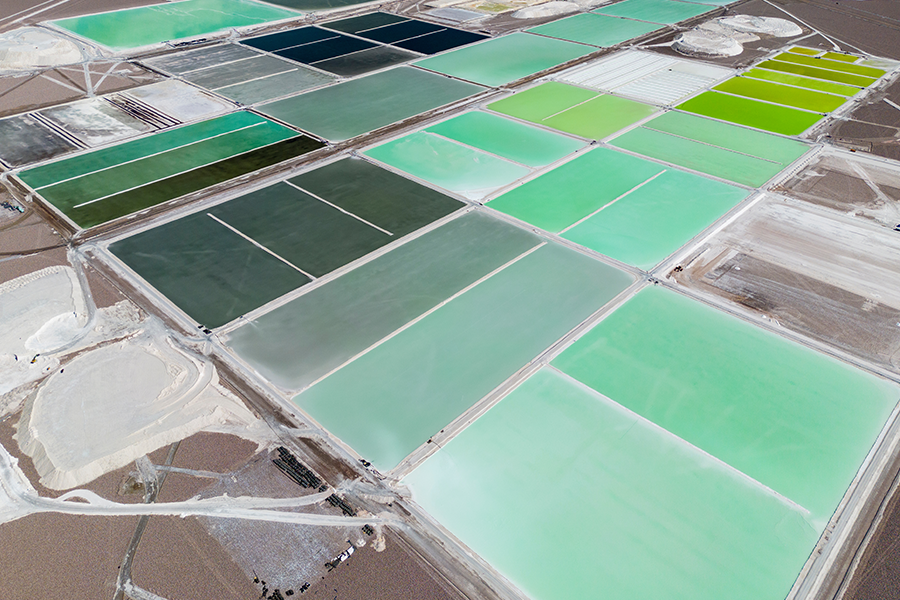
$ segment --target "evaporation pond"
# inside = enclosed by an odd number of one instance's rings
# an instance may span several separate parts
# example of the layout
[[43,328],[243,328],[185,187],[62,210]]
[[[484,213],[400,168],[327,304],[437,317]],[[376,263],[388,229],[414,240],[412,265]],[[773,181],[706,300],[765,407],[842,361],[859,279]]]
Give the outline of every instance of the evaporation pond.
[[308,283],[310,279],[206,214],[201,212],[110,244],[110,251],[197,322],[207,327],[217,327],[291,290]]
[[847,97],[853,96],[861,90],[857,87],[788,73],[755,68],[743,73],[744,77],[766,80],[840,95]]
[[585,142],[536,128],[493,114],[478,111],[467,113],[367,151],[367,155],[413,175],[471,199],[479,200],[497,189],[529,175],[534,167],[545,166],[585,146]]
[[350,77],[418,58],[418,55],[396,48],[384,46],[352,36],[313,27],[307,27],[246,40],[246,44],[272,52],[281,57],[311,65],[319,69],[342,76]]
[[683,2],[675,0],[625,0],[625,1],[607,6],[602,6],[595,9],[596,12],[608,15],[662,24],[673,24],[713,10],[711,6],[700,4]]
[[146,61],[149,66],[162,69],[180,75],[188,81],[216,92],[246,105],[273,99],[324,85],[333,81],[335,77],[273,56],[263,55],[242,46],[229,44],[182,53],[166,55]]
[[820,534],[806,520],[803,512],[738,475],[734,471],[555,370],[544,367],[403,479],[415,502],[534,600],[551,600],[601,597],[687,600],[783,600]]
[[273,21],[296,18],[298,13],[246,0],[181,0],[177,2],[133,8],[53,21],[54,25],[114,49],[135,48],[183,38],[198,36],[228,29],[257,25]]
[[299,391],[340,366],[351,358],[504,264],[538,245],[542,240],[533,234],[480,213],[470,213],[455,219],[273,310],[230,332],[228,344],[243,360],[280,387]]
[[805,131],[824,117],[819,114],[793,108],[771,104],[747,98],[709,91],[703,93],[680,104],[677,108],[689,112],[785,135],[797,135]]
[[871,78],[873,81],[885,75],[885,70],[869,66],[852,64],[842,61],[837,61],[831,60],[821,57],[812,57],[788,53],[783,53],[773,57],[773,60],[793,63],[825,69],[853,74]]
[[29,115],[20,115],[11,117],[0,119],[0,134],[4,143],[0,147],[0,160],[12,167],[16,167],[53,158],[57,156],[77,149],[76,145],[61,137]]
[[361,78],[260,106],[259,110],[278,119],[334,142],[342,141],[480,92],[483,88],[410,67],[399,67]]
[[138,211],[322,147],[322,143],[252,113],[237,112],[191,125],[167,130],[140,139],[101,149],[22,172],[20,178],[80,226],[86,228]]
[[526,167],[468,147],[439,136],[423,131],[414,133],[367,151],[368,156],[470,199],[479,200],[497,189],[529,175],[531,171]]
[[671,110],[621,135],[610,142],[614,146],[752,187],[761,186],[805,153],[810,147],[805,143],[702,117]]
[[473,111],[429,127],[426,131],[437,134],[462,143],[531,167],[540,167],[545,166],[585,146],[585,142],[536,128],[496,115],[479,111]]
[[713,89],[727,93],[818,112],[829,112],[837,108],[847,101],[845,97],[819,91],[799,88],[794,86],[744,77],[735,77],[716,86]]
[[808,511],[808,521],[821,531],[832,515],[884,425],[900,395],[897,386],[720,311],[660,287],[645,288],[553,360],[552,366],[727,464]]
[[539,72],[591,53],[594,49],[574,43],[520,33],[514,33],[455,50],[416,62],[417,66],[488,86],[499,86]]
[[866,77],[849,73],[834,71],[828,69],[793,63],[780,60],[766,60],[756,66],[760,68],[810,77],[833,82],[852,85],[860,87],[866,87],[872,84],[876,80]]
[[490,104],[488,108],[497,112],[586,138],[600,140],[658,111],[656,107],[620,97],[604,94],[557,82],[548,82]]
[[107,144],[154,130],[154,127],[108,102],[96,97],[58,106],[48,108],[37,113],[89,147]]
[[527,182],[489,202],[487,206],[515,217],[550,232],[557,233],[567,229],[665,170],[666,166],[606,148],[597,148],[583,154],[570,161]]
[[[329,172],[320,178],[309,172],[312,194],[300,189],[296,185],[304,176],[272,185],[113,244],[111,251],[198,322],[209,327],[222,325],[303,284],[343,266],[462,206],[459,202],[353,158],[321,168]],[[218,260],[203,248],[217,249],[236,239],[246,241],[253,250],[246,255],[254,260],[260,254],[277,262],[279,271],[288,274],[269,283],[244,269],[246,260]],[[338,177],[343,185],[323,185],[322,179]],[[191,234],[193,226],[208,233],[205,237]]]
[[383,472],[389,471],[421,445],[632,283],[631,276],[572,250],[549,243],[500,270],[294,398],[299,407]]
[[323,23],[322,27],[346,33],[356,34],[394,24],[408,21],[409,19],[394,14],[382,12],[375,12],[363,15],[340,20]]
[[662,25],[627,19],[624,19],[591,13],[584,13],[548,23],[528,30],[531,33],[602,47],[609,47],[642,35],[661,29]]
[[742,201],[749,193],[744,189],[675,169],[667,169],[562,234],[565,238],[613,258],[647,271],[678,249]]

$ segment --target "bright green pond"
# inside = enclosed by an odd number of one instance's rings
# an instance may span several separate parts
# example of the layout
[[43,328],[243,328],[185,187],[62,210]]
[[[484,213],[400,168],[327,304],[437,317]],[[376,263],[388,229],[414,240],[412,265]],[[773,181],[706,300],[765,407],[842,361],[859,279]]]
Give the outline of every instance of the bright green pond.
[[835,71],[823,68],[779,60],[767,60],[758,64],[757,67],[765,69],[801,75],[829,81],[864,87],[872,84],[875,80],[871,78],[850,73]]
[[540,167],[545,166],[585,146],[585,142],[574,139],[485,112],[473,111],[427,128],[427,132],[434,133],[531,167]]
[[513,216],[545,230],[556,233],[565,229],[663,171],[665,166],[606,148],[596,148],[490,201],[486,206]]
[[618,260],[645,270],[649,270],[698,234],[748,196],[745,190],[700,176],[674,169],[670,169],[564,233],[563,237]]
[[701,94],[681,104],[677,108],[685,111],[781,134],[790,135],[797,135],[803,132],[823,118],[822,115],[784,106],[770,104],[747,98],[718,93],[710,91]]
[[658,108],[620,97],[602,94],[558,82],[549,82],[518,93],[489,105],[491,110],[590,139],[602,139],[656,112]]
[[845,97],[822,92],[794,87],[773,82],[743,77],[735,77],[714,87],[715,90],[737,95],[819,112],[831,112],[847,101]]
[[670,111],[614,139],[612,145],[698,171],[754,187],[761,186],[806,152],[810,148],[801,142],[677,111]]
[[783,53],[773,57],[774,60],[799,64],[825,69],[853,74],[876,79],[884,75],[885,70],[863,65],[851,64],[846,61],[840,60],[832,60],[822,57],[814,57],[792,54],[794,53]]
[[786,73],[761,69],[752,69],[743,74],[746,77],[771,81],[842,95],[848,97],[852,96],[859,92],[859,88],[852,86]]

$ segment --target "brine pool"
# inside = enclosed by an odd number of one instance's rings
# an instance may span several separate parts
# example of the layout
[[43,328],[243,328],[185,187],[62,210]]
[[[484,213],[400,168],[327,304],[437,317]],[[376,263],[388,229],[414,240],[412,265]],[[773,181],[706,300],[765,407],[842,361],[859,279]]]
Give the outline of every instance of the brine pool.
[[784,598],[891,411],[900,393],[898,387],[663,288],[644,288],[404,478],[417,504],[534,599],[607,597],[707,600]]

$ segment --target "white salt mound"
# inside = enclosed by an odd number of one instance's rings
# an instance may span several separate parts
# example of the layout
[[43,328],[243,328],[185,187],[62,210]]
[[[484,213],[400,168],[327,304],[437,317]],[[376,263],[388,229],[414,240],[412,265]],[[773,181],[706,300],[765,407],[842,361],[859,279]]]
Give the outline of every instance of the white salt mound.
[[726,57],[739,55],[743,50],[742,44],[730,36],[695,28],[678,34],[673,42],[673,49],[687,55],[720,56]]
[[728,57],[740,54],[743,50],[743,43],[759,40],[761,36],[782,37],[792,37],[802,33],[802,29],[794,23],[785,19],[744,15],[734,15],[714,19],[705,22],[690,30],[679,34],[673,42],[672,47],[677,51],[690,56]]
[[721,23],[719,20],[712,20],[701,24],[696,27],[697,30],[725,36],[733,39],[740,43],[755,41],[761,39],[758,35],[748,32],[738,31]]
[[36,380],[56,367],[59,362],[47,353],[76,341],[83,333],[88,321],[87,307],[75,272],[70,266],[53,266],[20,277],[0,285],[0,391],[1,395],[25,383]]
[[80,47],[74,42],[47,30],[33,27],[25,27],[0,34],[0,70],[27,70],[42,67],[50,67],[81,62],[84,58]]
[[230,425],[245,428],[258,420],[238,400],[217,385],[217,377],[212,365],[182,351],[165,335],[161,324],[152,321],[143,332],[116,343],[87,352],[68,362],[64,369],[50,375],[25,405],[16,436],[22,450],[33,459],[42,484],[52,489],[68,489],[85,484],[103,474],[129,464],[154,450],[208,428],[220,429]]
[[802,29],[796,24],[790,21],[778,18],[743,15],[732,15],[734,16],[721,17],[715,21],[738,32],[743,32],[756,33],[768,35],[775,37],[790,37],[798,35],[802,33]]

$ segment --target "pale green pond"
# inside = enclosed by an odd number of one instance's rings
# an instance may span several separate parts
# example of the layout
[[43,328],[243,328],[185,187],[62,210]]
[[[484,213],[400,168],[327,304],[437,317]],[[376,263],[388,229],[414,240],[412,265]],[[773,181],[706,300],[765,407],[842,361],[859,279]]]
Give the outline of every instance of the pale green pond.
[[898,387],[668,290],[652,286],[641,291],[425,461],[403,480],[420,506],[534,600],[606,597],[681,600],[783,600],[897,401]]
[[819,535],[799,511],[737,475],[727,467],[554,370],[545,367],[404,479],[415,501],[534,600],[565,600],[581,598],[696,600],[783,600]]
[[294,402],[381,471],[389,471],[408,455],[628,286],[633,278],[618,270],[559,245],[545,245],[485,280],[294,398]]

